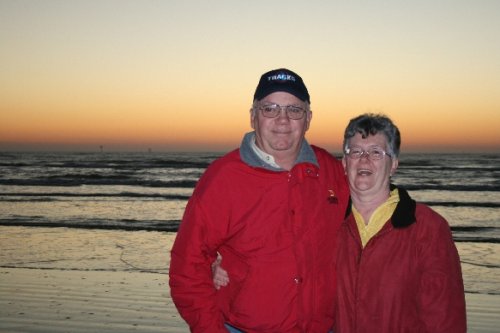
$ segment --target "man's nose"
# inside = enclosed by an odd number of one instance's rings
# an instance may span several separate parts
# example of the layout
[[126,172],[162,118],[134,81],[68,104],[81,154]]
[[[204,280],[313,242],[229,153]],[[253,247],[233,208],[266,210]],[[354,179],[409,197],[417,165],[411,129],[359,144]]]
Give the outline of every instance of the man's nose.
[[287,121],[291,119],[288,116],[287,112],[286,107],[280,107],[280,111],[278,115],[278,120],[287,120]]

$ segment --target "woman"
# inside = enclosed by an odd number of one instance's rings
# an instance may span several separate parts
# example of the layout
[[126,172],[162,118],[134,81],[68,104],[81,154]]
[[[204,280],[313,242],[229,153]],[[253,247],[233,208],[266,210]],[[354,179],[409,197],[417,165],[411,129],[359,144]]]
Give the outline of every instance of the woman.
[[343,164],[348,178],[352,204],[341,230],[337,263],[338,278],[337,285],[337,310],[334,333],[356,332],[466,332],[466,321],[464,291],[459,258],[447,221],[428,206],[415,203],[404,189],[391,185],[390,178],[397,169],[400,144],[400,132],[388,117],[381,115],[365,114],[351,120],[345,131]]

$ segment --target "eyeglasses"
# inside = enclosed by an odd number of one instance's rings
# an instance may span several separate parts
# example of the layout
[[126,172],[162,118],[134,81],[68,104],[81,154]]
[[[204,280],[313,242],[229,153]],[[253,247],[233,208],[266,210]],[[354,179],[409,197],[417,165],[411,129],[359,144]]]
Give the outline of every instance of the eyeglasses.
[[380,148],[374,147],[375,148],[370,148],[366,151],[360,148],[355,147],[353,148],[346,148],[345,150],[345,154],[350,158],[355,160],[360,159],[363,155],[367,155],[367,158],[371,160],[381,160],[386,155],[392,158],[391,154],[387,153],[387,152]]
[[298,120],[302,119],[306,111],[304,108],[298,106],[292,105],[267,104],[266,104],[258,106],[258,108],[262,113],[263,116],[270,118],[275,118],[280,115],[281,109],[284,109],[288,118],[294,120]]

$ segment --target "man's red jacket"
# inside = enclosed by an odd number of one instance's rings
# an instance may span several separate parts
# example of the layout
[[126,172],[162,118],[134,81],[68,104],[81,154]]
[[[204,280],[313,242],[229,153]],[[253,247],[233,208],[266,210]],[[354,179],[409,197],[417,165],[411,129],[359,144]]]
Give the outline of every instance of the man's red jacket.
[[[227,332],[223,325],[228,323],[246,332],[291,332],[326,333],[332,328],[334,318],[336,279],[335,263],[337,233],[345,215],[348,199],[348,188],[341,163],[324,150],[313,146],[308,146],[317,161],[297,163],[291,171],[272,171],[260,167],[250,166],[242,161],[239,148],[211,164],[200,179],[188,204],[171,253],[170,278],[171,295],[180,313],[189,325],[192,332]],[[218,251],[222,256],[222,267],[229,273],[230,284],[216,292],[212,280],[211,264],[216,257]]]

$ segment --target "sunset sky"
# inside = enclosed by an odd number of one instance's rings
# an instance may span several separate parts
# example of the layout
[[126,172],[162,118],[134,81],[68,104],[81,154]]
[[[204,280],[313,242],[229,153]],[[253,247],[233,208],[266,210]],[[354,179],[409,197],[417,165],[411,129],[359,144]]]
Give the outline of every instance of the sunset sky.
[[349,119],[365,112],[380,112],[391,116],[402,132],[402,151],[500,151],[500,0],[336,1],[213,0],[118,1],[44,1],[0,0],[0,151],[35,150],[96,151],[102,145],[106,150],[159,151],[226,151],[238,146],[243,134],[250,130],[249,110],[256,85],[261,74],[271,69],[287,66],[301,75],[310,91],[313,119],[307,137],[310,142],[334,151],[340,150],[343,131]]

